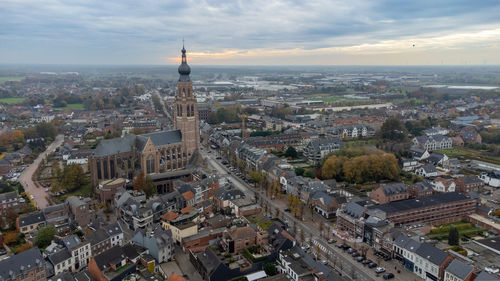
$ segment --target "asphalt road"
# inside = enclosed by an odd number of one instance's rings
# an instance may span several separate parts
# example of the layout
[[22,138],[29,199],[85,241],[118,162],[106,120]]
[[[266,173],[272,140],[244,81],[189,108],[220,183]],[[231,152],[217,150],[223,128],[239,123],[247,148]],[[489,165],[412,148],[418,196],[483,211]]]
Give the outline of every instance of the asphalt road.
[[[263,193],[259,193],[259,197],[269,205],[273,210],[277,208],[280,209],[282,217],[289,222],[294,222],[301,231],[304,231],[306,237],[312,237],[313,244],[319,243],[324,254],[324,256],[327,256],[325,251],[328,251],[330,256],[329,265],[333,265],[335,256],[337,257],[337,265],[336,270],[342,272],[343,277],[346,277],[352,280],[356,280],[367,281],[374,280],[375,274],[376,273],[369,271],[374,269],[364,268],[349,256],[348,256],[339,249],[331,246],[324,239],[318,235],[318,229],[312,229],[303,222],[297,219],[292,215],[283,211],[274,201],[268,198]],[[231,179],[233,185],[246,194],[255,198],[255,192],[252,188],[239,178],[234,176],[228,172],[227,168],[216,160],[214,153],[209,153],[205,150],[201,153],[208,161],[211,167],[216,170],[221,175]],[[353,271],[355,276],[353,279]]]
[[48,194],[46,193],[44,188],[35,183],[32,179],[34,173],[40,164],[42,160],[49,154],[55,152],[56,148],[63,144],[64,139],[64,135],[58,135],[54,141],[48,146],[46,150],[37,157],[32,164],[27,167],[20,176],[19,181],[23,186],[26,192],[34,197],[34,201],[37,207],[37,208],[41,209],[48,206],[49,204],[47,197]]

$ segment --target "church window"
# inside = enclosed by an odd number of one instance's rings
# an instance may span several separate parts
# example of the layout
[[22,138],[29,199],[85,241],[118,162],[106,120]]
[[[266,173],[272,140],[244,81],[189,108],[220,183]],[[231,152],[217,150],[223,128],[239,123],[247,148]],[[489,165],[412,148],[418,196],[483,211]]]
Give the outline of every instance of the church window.
[[146,169],[148,174],[150,173],[154,173],[155,168],[154,157],[153,155],[149,155],[146,162]]

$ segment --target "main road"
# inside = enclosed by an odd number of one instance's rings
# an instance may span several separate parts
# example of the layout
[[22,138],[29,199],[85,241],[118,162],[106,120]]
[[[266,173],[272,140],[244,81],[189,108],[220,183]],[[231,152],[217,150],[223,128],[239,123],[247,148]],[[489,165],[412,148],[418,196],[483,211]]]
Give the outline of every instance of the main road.
[[[311,237],[311,241],[314,245],[318,245],[324,256],[329,256],[329,265],[336,265],[335,269],[339,272],[342,272],[342,275],[353,280],[370,281],[375,279],[376,275],[368,268],[356,263],[351,257],[339,249],[333,247],[325,241],[322,237],[318,236],[318,230],[312,228],[288,213],[284,212],[277,206],[276,202],[268,198],[263,193],[259,192],[258,195],[263,201],[274,209],[280,209],[280,213],[285,219],[285,221],[292,222],[302,231],[306,234],[306,237]],[[246,194],[255,198],[256,193],[254,189],[253,189],[239,178],[234,176],[228,172],[227,168],[215,159],[213,154],[207,153],[205,149],[202,154],[208,162],[212,168],[216,170],[219,174],[231,179],[233,185]],[[338,260],[334,260],[336,256]]]
[[60,134],[56,138],[46,149],[46,150],[37,157],[32,164],[31,164],[25,169],[21,175],[19,180],[22,185],[27,193],[32,196],[35,203],[38,208],[41,209],[49,205],[47,198],[47,194],[43,188],[33,181],[33,175],[39,166],[42,160],[49,154],[55,152],[56,148],[62,145],[64,140],[64,135]]

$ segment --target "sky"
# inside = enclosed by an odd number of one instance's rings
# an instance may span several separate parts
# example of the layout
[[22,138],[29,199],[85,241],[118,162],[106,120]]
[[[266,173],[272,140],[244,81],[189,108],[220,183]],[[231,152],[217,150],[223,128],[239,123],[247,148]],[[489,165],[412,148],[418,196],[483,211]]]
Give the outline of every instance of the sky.
[[167,0],[0,0],[0,64],[85,64],[114,65],[149,64],[162,65],[177,64],[180,60],[180,51],[184,38],[190,64],[207,65],[476,65],[500,64],[500,0],[397,0],[299,0],[295,1],[273,0],[201,0],[197,1]]

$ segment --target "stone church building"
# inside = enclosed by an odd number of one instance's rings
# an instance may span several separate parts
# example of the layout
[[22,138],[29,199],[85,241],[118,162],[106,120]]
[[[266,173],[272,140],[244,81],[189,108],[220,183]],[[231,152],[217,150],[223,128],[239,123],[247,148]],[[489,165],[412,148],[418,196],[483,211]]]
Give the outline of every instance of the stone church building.
[[191,159],[198,151],[200,144],[199,127],[198,106],[189,75],[191,71],[186,59],[186,51],[183,46],[182,53],[182,62],[178,69],[180,75],[175,97],[174,114],[174,130],[164,131],[138,135],[129,134],[119,138],[102,140],[89,158],[92,186],[96,188],[101,181],[110,179],[121,178],[133,180],[134,175],[141,171],[151,176],[160,194],[169,190],[169,184],[174,179],[189,177],[191,172],[186,169]]

